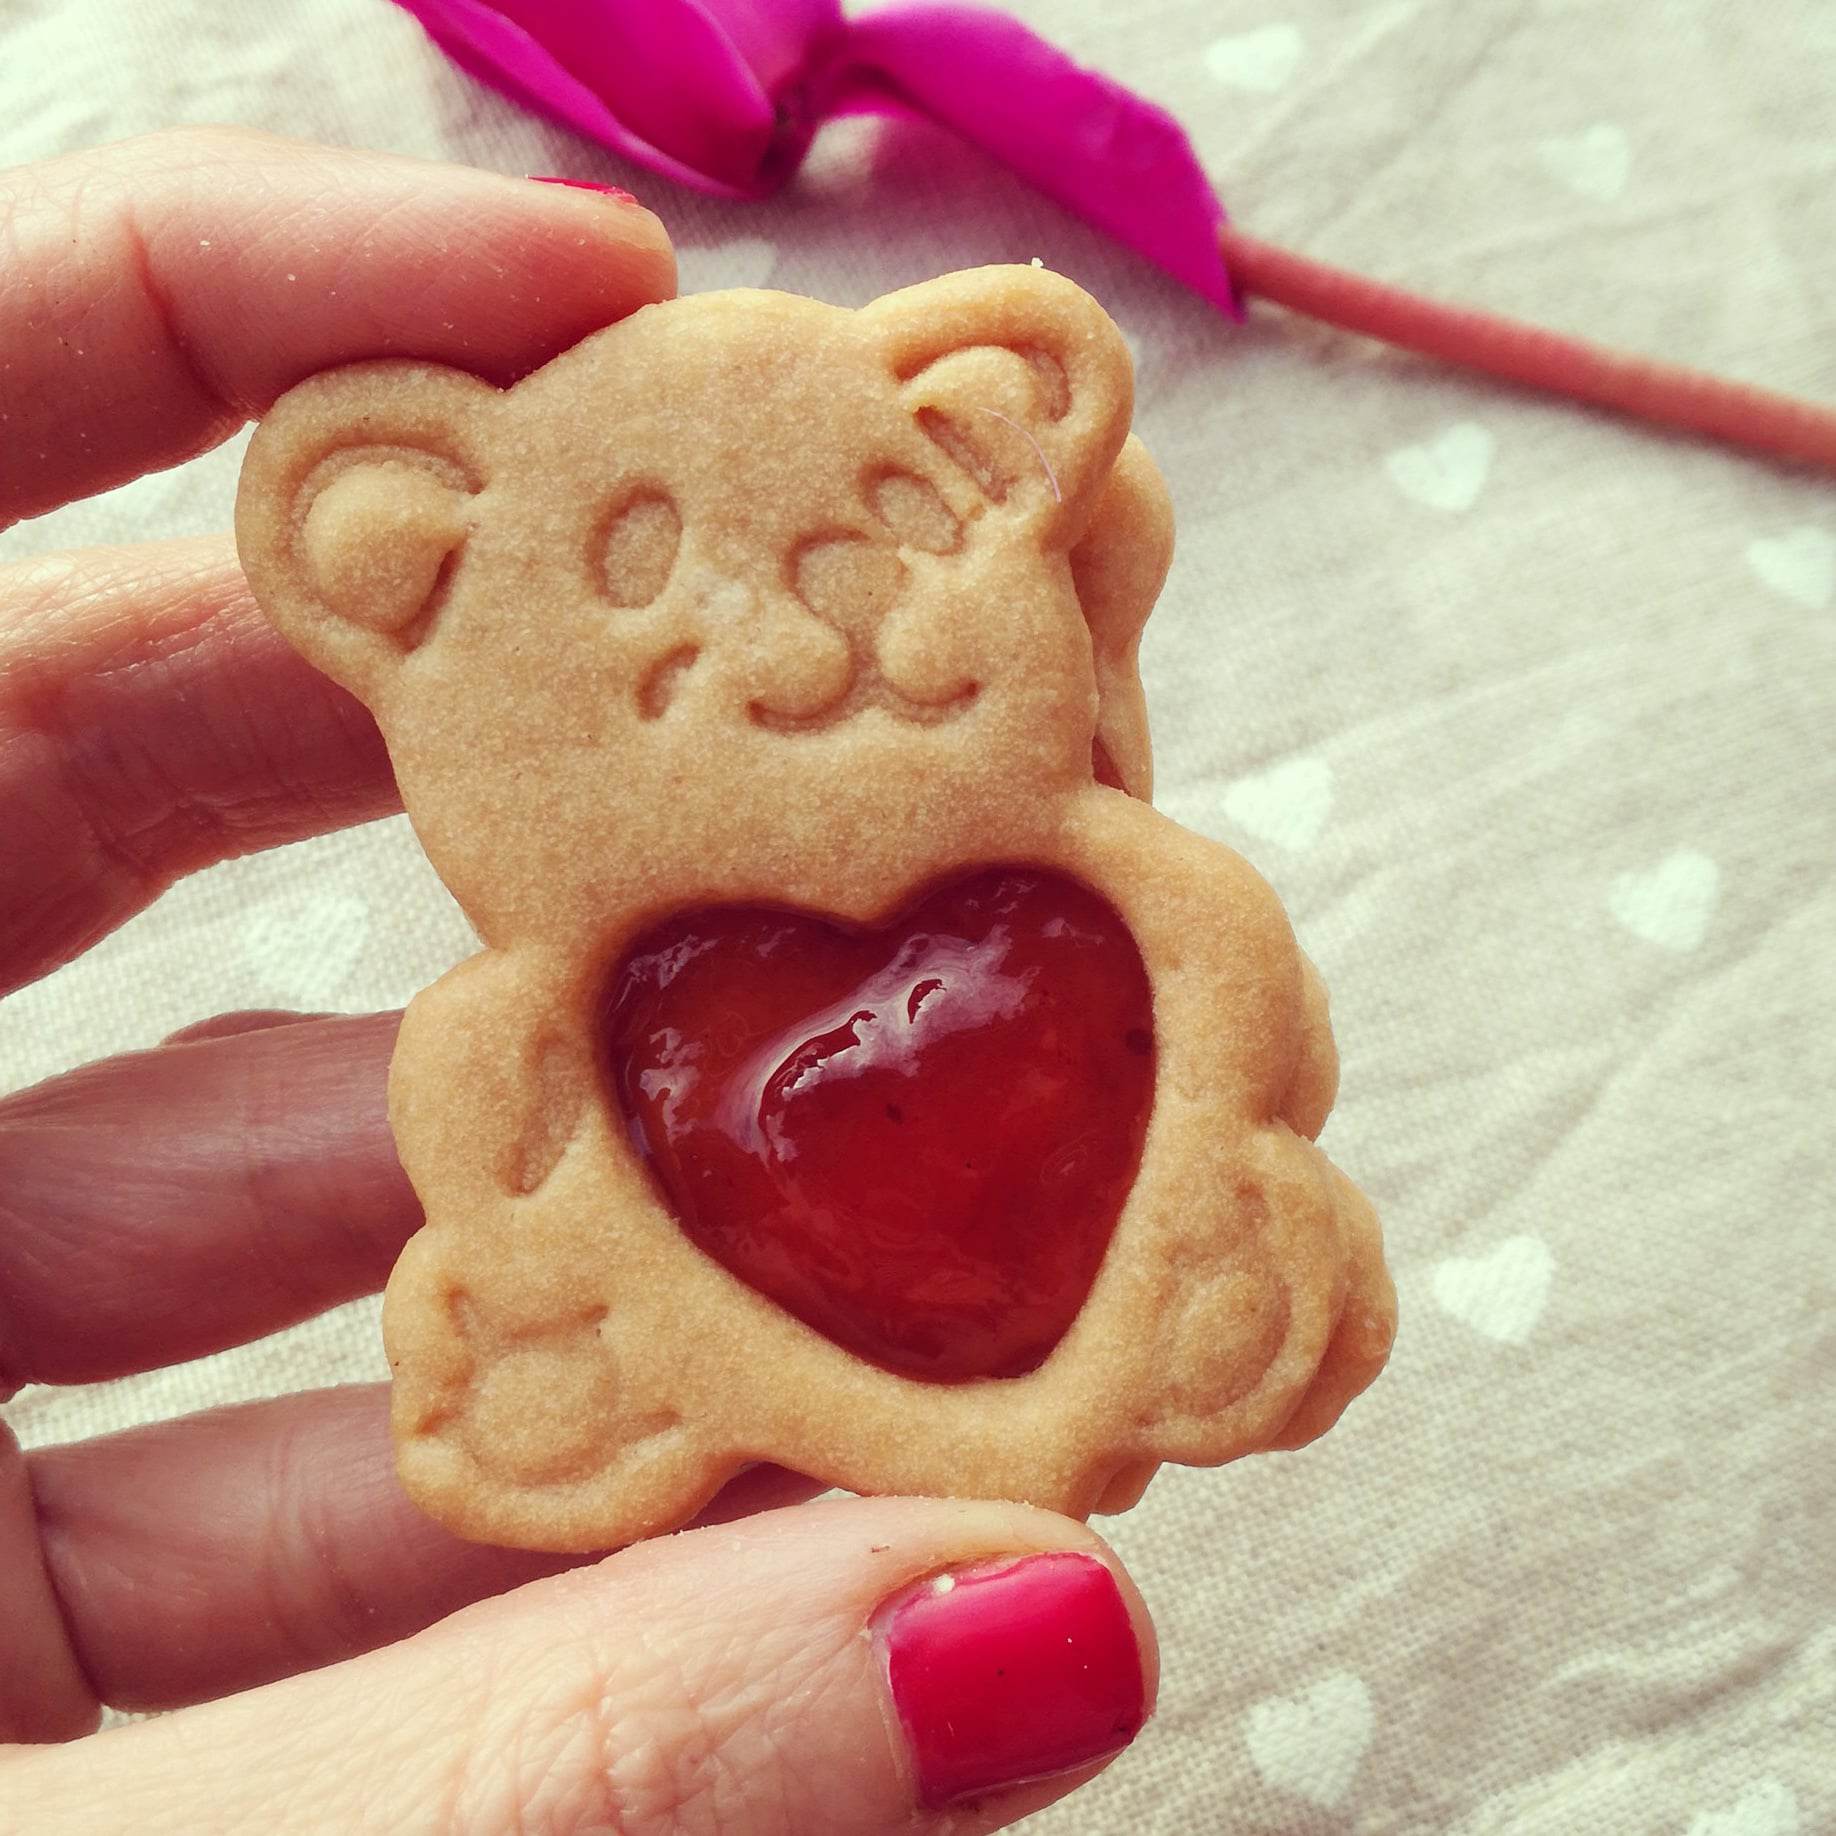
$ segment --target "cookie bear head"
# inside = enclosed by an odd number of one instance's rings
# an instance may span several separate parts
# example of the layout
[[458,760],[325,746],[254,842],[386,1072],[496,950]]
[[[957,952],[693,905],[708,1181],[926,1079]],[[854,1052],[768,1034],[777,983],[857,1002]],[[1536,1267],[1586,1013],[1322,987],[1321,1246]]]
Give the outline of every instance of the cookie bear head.
[[[907,867],[927,858],[926,833],[961,833],[964,806],[987,805],[987,847],[1000,852],[1000,809],[1089,781],[1094,738],[1130,789],[1146,788],[1133,644],[1164,571],[1171,536],[1159,482],[1127,435],[1133,385],[1125,346],[1100,307],[1063,278],[1023,267],[949,276],[850,311],[780,294],[718,293],[651,307],[587,340],[506,392],[451,369],[412,363],[361,364],[310,379],[277,404],[253,442],[238,508],[238,540],[255,593],[294,644],[373,708],[388,740],[407,807],[438,869],[488,937],[526,929],[656,849],[708,862],[707,896],[797,895],[804,866],[838,849],[896,846]],[[516,835],[519,868],[506,871],[502,835]]]

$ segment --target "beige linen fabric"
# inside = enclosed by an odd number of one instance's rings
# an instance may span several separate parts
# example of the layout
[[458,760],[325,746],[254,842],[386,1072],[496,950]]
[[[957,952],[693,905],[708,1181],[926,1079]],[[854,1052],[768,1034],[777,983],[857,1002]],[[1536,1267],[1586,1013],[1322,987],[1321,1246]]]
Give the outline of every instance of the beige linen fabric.
[[[222,120],[501,168],[621,179],[659,208],[682,243],[684,287],[764,283],[851,304],[947,268],[1040,255],[1103,299],[1139,354],[1138,426],[1171,482],[1181,522],[1175,569],[1143,650],[1166,810],[1246,851],[1274,880],[1333,987],[1346,1075],[1327,1143],[1384,1212],[1405,1311],[1394,1367],[1317,1449],[1163,1478],[1112,1532],[1160,1617],[1166,1668],[1159,1720],[1108,1778],[1033,1821],[1041,1836],[1632,1832],[1672,1836],[1807,1836],[1836,1827],[1836,506],[1832,485],[1431,370],[1269,314],[1241,331],[966,151],[922,128],[830,130],[798,189],[766,206],[717,206],[614,163],[458,76],[384,0],[230,9],[196,0],[13,0],[0,8],[0,163],[185,120]],[[1822,0],[1627,0],[1613,7],[1507,0],[1033,0],[1020,11],[1069,49],[1175,108],[1249,227],[1328,259],[1836,401],[1836,12]],[[86,958],[0,1007],[0,1086],[10,1088],[234,1005],[392,1006],[469,949],[468,933],[399,820],[200,875]],[[106,1387],[23,1393],[5,1413],[29,1443],[69,1439],[230,1398],[380,1374],[374,1304],[363,1303],[231,1356]],[[0,554],[226,527],[240,445],[0,537]]]

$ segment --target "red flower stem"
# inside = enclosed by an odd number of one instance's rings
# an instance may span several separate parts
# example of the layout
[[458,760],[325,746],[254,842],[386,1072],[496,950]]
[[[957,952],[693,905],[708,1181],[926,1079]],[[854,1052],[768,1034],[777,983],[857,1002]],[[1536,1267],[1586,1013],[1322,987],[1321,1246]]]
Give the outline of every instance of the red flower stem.
[[1478,310],[1446,304],[1279,249],[1226,225],[1219,234],[1226,267],[1240,290],[1304,316],[1434,359],[1645,421],[1812,466],[1836,470],[1836,409],[1618,351]]

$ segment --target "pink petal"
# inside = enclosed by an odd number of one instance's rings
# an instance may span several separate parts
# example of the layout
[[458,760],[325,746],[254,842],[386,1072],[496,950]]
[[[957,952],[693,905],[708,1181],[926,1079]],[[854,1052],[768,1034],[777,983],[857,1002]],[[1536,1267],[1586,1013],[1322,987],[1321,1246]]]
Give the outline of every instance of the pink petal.
[[697,0],[701,10],[719,26],[767,95],[775,95],[825,60],[847,30],[839,0]]
[[692,187],[721,195],[751,196],[771,187],[760,175],[778,134],[777,111],[732,42],[696,0],[500,0],[398,0],[462,67],[530,107],[632,159]]
[[822,117],[839,112],[912,113],[951,128],[1233,315],[1239,311],[1217,242],[1223,210],[1185,134],[1169,114],[1098,73],[1082,68],[1015,20],[980,7],[919,0],[844,20],[837,0],[398,0],[458,62],[488,83],[625,156],[699,190],[736,198],[764,195],[794,171]]
[[1241,314],[1217,243],[1224,210],[1186,135],[1171,115],[1098,73],[1082,68],[1015,20],[975,6],[919,3],[877,10],[851,22],[847,59],[855,84],[844,105],[862,112],[900,103],[954,130],[1013,168],[1061,204],[1108,232],[1235,317]]

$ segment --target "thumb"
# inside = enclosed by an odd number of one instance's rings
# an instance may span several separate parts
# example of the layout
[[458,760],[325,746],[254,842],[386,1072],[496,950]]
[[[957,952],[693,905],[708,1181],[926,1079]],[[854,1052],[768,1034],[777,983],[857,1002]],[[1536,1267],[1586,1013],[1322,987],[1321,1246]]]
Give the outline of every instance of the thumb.
[[18,1750],[0,1762],[0,1825],[52,1836],[132,1828],[141,1836],[349,1831],[450,1832],[456,1836],[845,1836],[932,1831],[958,1836],[999,1828],[1080,1784],[1135,1735],[1151,1707],[1157,1669],[1152,1631],[1140,1598],[1104,1545],[1081,1525],[1021,1506],[933,1501],[850,1500],[809,1505],[663,1539],[469,1608],[408,1641],[319,1672],[57,1749]]

